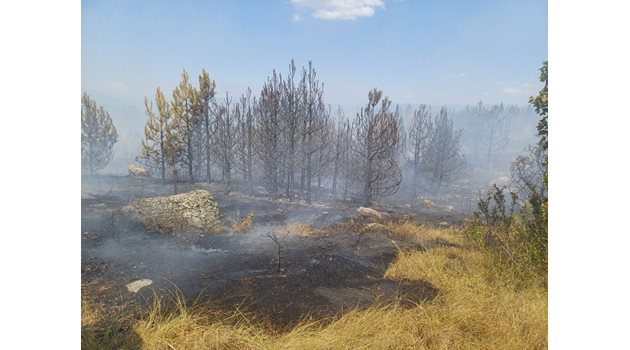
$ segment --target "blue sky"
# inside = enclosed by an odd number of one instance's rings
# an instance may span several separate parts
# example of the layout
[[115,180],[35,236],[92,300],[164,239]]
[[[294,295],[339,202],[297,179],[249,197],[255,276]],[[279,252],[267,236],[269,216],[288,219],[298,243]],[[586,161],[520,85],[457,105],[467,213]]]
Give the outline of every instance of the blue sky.
[[312,60],[325,87],[326,103],[355,106],[365,103],[369,89],[377,87],[396,104],[464,105],[478,102],[527,104],[527,97],[539,91],[538,69],[547,57],[547,1],[443,0],[321,0],[215,1],[103,1],[83,0],[82,5],[82,89],[107,108],[107,101],[128,104],[143,122],[143,96],[152,97],[157,85],[170,92],[178,83],[182,69],[186,69],[194,81],[204,67],[217,83],[218,92],[240,95],[249,85],[256,94],[274,68],[285,74],[292,57],[300,67]]

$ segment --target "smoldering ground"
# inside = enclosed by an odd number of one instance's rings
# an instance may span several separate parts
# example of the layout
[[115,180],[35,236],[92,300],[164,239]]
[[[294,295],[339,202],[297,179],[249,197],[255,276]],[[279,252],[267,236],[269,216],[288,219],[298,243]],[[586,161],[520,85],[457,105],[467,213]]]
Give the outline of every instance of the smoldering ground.
[[[145,196],[169,194],[162,184],[153,180],[127,177],[104,176],[97,180],[84,180],[82,195],[82,290],[92,299],[113,312],[149,306],[154,296],[167,297],[178,291],[187,299],[210,303],[227,310],[243,308],[279,327],[289,326],[306,315],[329,316],[354,307],[368,306],[379,300],[402,298],[411,304],[433,297],[436,292],[431,285],[421,282],[383,280],[382,276],[399,249],[424,246],[429,243],[395,237],[384,231],[367,234],[360,229],[371,219],[358,219],[355,206],[315,203],[311,205],[274,201],[264,197],[245,197],[237,194],[225,195],[218,191],[213,192],[221,210],[225,232],[217,234],[182,233],[172,235],[149,231],[140,223],[122,214],[120,208],[139,196],[139,190]],[[382,207],[384,214],[415,215],[413,219],[436,225],[438,220],[447,220],[452,224],[461,223],[462,216],[455,213],[435,216],[436,208],[425,208],[424,217],[418,209]],[[254,228],[244,233],[231,233],[230,226],[236,217],[254,211]],[[140,279],[150,279],[154,283],[133,294],[126,289],[126,284]],[[268,233],[280,234],[289,233],[280,243],[280,258],[277,244],[268,237]],[[201,187],[211,190],[206,184],[182,185],[181,191]]]

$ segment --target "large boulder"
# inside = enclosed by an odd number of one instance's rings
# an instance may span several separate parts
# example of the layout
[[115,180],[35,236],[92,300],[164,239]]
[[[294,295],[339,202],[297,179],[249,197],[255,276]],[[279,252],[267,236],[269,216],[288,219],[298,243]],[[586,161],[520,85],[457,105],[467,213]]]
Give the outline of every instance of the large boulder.
[[146,169],[136,166],[133,164],[129,164],[128,167],[128,172],[130,176],[148,177],[149,175],[148,171]]
[[205,190],[195,190],[190,192],[169,196],[136,199],[123,208],[123,212],[143,223],[147,228],[164,233],[180,233],[189,231],[198,232],[219,232],[222,228],[219,209],[211,194]]

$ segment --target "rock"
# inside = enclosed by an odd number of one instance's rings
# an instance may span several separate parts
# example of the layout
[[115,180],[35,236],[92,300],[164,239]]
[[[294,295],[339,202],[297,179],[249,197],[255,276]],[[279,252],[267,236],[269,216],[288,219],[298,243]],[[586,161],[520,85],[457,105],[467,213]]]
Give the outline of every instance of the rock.
[[379,219],[381,219],[383,218],[383,214],[371,208],[361,207],[357,209],[357,212],[364,216],[375,217]]
[[423,199],[420,201],[420,205],[423,207],[428,208],[435,208],[436,206],[431,200],[427,199]]
[[96,211],[100,211],[105,209],[107,208],[106,204],[102,203],[99,203],[95,204],[91,204],[89,207],[94,210]]
[[127,289],[131,292],[133,293],[137,293],[140,289],[153,283],[153,281],[149,279],[141,279],[130,283],[126,285]]
[[255,189],[255,193],[259,195],[263,195],[267,196],[271,194],[266,190],[266,188],[262,186],[261,186],[257,186]]
[[501,188],[505,188],[509,185],[510,181],[510,178],[505,176],[501,176],[494,179],[488,183],[488,187],[491,188],[495,185],[501,189]]
[[455,208],[453,206],[449,205],[445,207],[444,206],[444,211],[449,212],[447,213],[451,213],[455,211]]
[[139,167],[138,167],[133,164],[129,164],[128,167],[128,174],[131,176],[148,177],[149,175],[148,171],[146,169]]
[[122,209],[124,213],[142,222],[147,228],[164,233],[181,233],[185,231],[206,232],[219,232],[222,228],[219,209],[216,202],[208,191],[202,190],[195,190],[190,192],[170,196],[136,199]]

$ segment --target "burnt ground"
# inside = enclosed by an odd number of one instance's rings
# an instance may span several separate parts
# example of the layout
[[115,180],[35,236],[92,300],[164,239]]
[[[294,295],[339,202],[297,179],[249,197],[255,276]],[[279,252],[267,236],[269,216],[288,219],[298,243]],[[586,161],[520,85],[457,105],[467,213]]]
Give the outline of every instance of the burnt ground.
[[[209,190],[217,200],[226,226],[225,233],[209,235],[188,234],[166,235],[149,231],[141,224],[115,211],[139,196],[172,195],[172,187],[163,185],[153,180],[113,176],[84,181],[82,185],[81,226],[82,252],[81,265],[82,291],[90,300],[99,304],[109,313],[127,312],[149,306],[154,296],[168,297],[179,291],[185,298],[230,311],[238,309],[265,320],[274,328],[284,328],[309,315],[318,318],[333,316],[350,309],[398,299],[406,306],[433,298],[438,291],[427,282],[384,280],[383,275],[399,249],[414,248],[420,249],[439,243],[395,236],[377,230],[367,233],[362,229],[371,219],[358,216],[356,209],[359,205],[347,203],[292,204],[270,200],[264,196],[247,197],[237,194],[223,195],[218,185],[179,185],[179,193],[200,187]],[[437,225],[446,221],[451,225],[461,224],[464,215],[431,208],[386,207],[380,209],[392,219],[414,220],[429,225]],[[254,210],[254,228],[246,233],[230,233],[229,226],[238,212],[242,216]],[[281,271],[278,271],[277,246],[266,234],[270,231],[281,233],[288,228],[289,233],[282,243]],[[142,278],[152,279],[153,284],[134,294],[127,290],[126,284]],[[307,224],[310,228],[304,231],[293,224]]]

